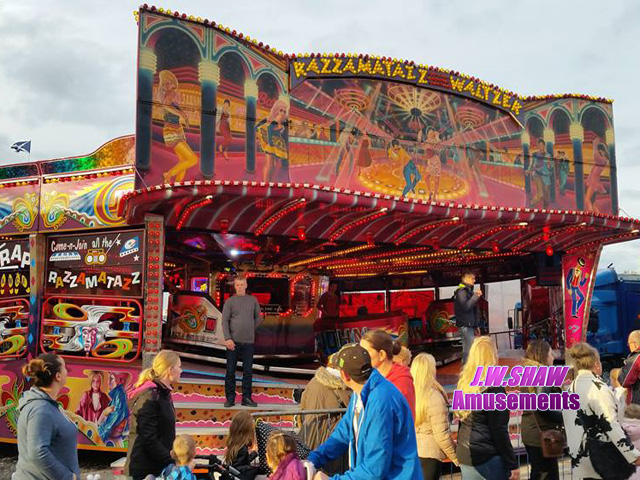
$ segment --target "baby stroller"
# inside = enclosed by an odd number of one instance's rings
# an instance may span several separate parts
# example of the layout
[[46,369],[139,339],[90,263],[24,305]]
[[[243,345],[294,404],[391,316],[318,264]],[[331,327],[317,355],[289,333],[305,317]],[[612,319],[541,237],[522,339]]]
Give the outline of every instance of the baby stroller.
[[[208,480],[242,480],[242,473],[233,467],[225,464],[214,455],[199,455],[195,458],[209,461],[206,466],[208,472],[206,476],[198,476],[199,479]],[[307,480],[312,480],[315,475],[316,471],[312,463],[305,460],[303,464],[306,470],[307,476]],[[255,480],[266,480],[268,476],[264,475],[258,475]]]
[[207,460],[207,464],[205,466],[208,472],[205,476],[197,477],[202,479],[211,480],[223,479],[226,480],[242,480],[242,473],[233,467],[225,464],[215,455],[211,454],[212,455],[197,455],[195,459]]
[[[196,459],[201,460],[206,460],[206,462],[197,462],[193,472],[198,480],[216,480],[220,479],[229,480],[243,480],[241,476],[241,472],[230,466],[225,465],[217,456],[212,454],[213,455],[196,455]],[[143,480],[157,480],[161,478],[150,474]],[[89,478],[86,480],[94,480]]]

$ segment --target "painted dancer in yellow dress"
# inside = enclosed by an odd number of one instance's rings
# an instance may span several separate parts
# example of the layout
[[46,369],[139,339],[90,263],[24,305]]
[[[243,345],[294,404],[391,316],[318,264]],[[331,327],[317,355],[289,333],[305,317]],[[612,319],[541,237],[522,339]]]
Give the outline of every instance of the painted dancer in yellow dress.
[[256,126],[256,130],[262,150],[265,154],[265,162],[263,171],[264,181],[269,182],[273,181],[277,170],[278,164],[282,173],[279,180],[289,182],[288,139],[288,105],[284,100],[278,99],[272,106],[268,117],[259,122]]
[[166,70],[159,72],[159,84],[158,99],[164,111],[163,116],[164,121],[163,132],[163,137],[165,144],[173,149],[178,158],[178,163],[168,171],[163,174],[163,179],[164,183],[173,183],[183,181],[187,171],[198,163],[198,157],[187,143],[183,126],[189,127],[188,119],[186,115],[180,107],[181,96],[179,90],[179,83],[173,72]]

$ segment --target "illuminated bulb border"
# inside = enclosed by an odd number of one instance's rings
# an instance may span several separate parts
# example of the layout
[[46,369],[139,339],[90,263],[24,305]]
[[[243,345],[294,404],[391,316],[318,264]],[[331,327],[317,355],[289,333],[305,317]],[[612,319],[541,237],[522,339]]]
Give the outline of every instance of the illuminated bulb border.
[[297,199],[283,207],[281,210],[272,214],[261,223],[254,231],[254,235],[261,235],[268,228],[277,221],[292,212],[296,210],[305,206],[306,201],[303,197],[302,199]]
[[457,217],[453,219],[438,220],[415,228],[405,233],[400,235],[394,242],[396,246],[407,241],[410,238],[418,234],[438,227],[452,225],[457,224],[461,221]]
[[347,231],[357,226],[363,225],[368,222],[373,221],[387,214],[388,209],[386,207],[379,210],[380,211],[373,212],[360,219],[351,222],[337,229],[334,233],[330,235],[329,240],[331,241],[335,241]]
[[182,212],[178,221],[176,225],[176,230],[181,230],[182,227],[186,222],[192,213],[193,211],[213,202],[213,195],[207,195],[204,199],[198,200],[189,204]]

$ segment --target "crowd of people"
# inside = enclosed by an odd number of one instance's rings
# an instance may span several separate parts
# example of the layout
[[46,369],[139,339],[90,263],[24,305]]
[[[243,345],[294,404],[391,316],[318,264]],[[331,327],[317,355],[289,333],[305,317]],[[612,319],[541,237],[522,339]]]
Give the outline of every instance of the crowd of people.
[[[233,417],[228,436],[225,463],[239,472],[241,480],[252,480],[262,473],[274,480],[306,480],[308,470],[316,471],[314,479],[440,479],[444,461],[459,465],[463,479],[518,480],[521,471],[509,434],[510,410],[455,410],[459,423],[457,440],[452,437],[449,396],[436,378],[436,358],[424,351],[412,359],[410,351],[382,329],[366,331],[359,343],[345,345],[317,370],[302,395],[300,410],[333,411],[346,408],[344,415],[305,414],[298,434],[277,430],[269,431],[264,449],[265,466],[257,463],[259,448],[253,416],[244,409]],[[579,410],[536,410],[522,412],[521,437],[527,453],[531,479],[559,479],[559,461],[568,447],[574,479],[640,478],[635,466],[640,464],[640,330],[629,335],[630,355],[621,369],[611,371],[611,386],[603,380],[599,352],[586,343],[578,343],[565,352],[570,374],[562,387],[519,387],[523,393],[554,393],[563,389],[580,396]],[[130,480],[172,479],[195,480],[193,470],[196,446],[193,437],[176,434],[176,416],[171,394],[182,373],[180,357],[174,351],[162,350],[153,359],[151,367],[141,372],[133,388],[127,394],[130,428],[125,473]],[[19,402],[18,439],[19,458],[13,480],[80,480],[77,452],[77,430],[56,401],[66,382],[67,372],[63,357],[45,353],[29,362],[22,370],[32,385]],[[484,382],[488,366],[499,365],[498,352],[490,336],[473,336],[480,293],[473,291],[473,277],[467,275],[454,295],[464,328],[473,330],[470,339],[463,341],[465,356],[456,389],[465,393],[506,393],[504,386],[481,387],[476,376],[480,366]],[[255,305],[245,294],[246,281],[240,279],[236,284],[237,301],[225,304],[227,348],[232,362],[243,349],[252,353],[252,339],[247,330],[255,329],[260,321]],[[525,351],[524,365],[539,367],[553,365],[554,359],[550,345],[543,340],[532,340]],[[242,391],[244,405],[252,406],[250,372],[246,371]],[[227,390],[227,404],[235,402],[235,386]],[[245,327],[241,333],[236,326],[237,317],[244,317]]]

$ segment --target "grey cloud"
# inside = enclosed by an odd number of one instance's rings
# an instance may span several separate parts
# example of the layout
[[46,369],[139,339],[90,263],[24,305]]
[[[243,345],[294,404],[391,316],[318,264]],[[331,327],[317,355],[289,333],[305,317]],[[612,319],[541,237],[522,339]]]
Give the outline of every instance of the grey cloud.
[[622,243],[605,247],[602,252],[599,264],[599,268],[605,268],[612,262],[615,269],[620,272],[627,271],[633,271],[640,272],[640,257],[637,252],[640,250],[640,240]]
[[[205,17],[255,37],[286,52],[352,52],[388,55],[465,72],[525,95],[552,93],[584,93],[614,98],[620,204],[627,212],[640,216],[637,180],[640,176],[640,100],[636,86],[640,66],[640,3],[634,0],[611,2],[605,6],[597,0],[541,0],[534,2],[451,0],[348,0],[276,0],[261,4],[249,0],[223,1],[181,0],[178,5],[158,1],[158,5]],[[137,31],[131,12],[139,7],[140,0],[89,2],[78,0],[18,0],[0,2],[0,141],[0,162],[13,161],[11,151],[4,152],[4,144],[33,137],[35,158],[88,153],[115,136],[134,132]],[[633,263],[639,249],[635,243],[628,247],[608,247],[619,262]]]
[[3,75],[8,83],[19,86],[21,93],[19,101],[6,113],[32,126],[58,119],[75,119],[78,123],[97,122],[107,126],[122,122],[126,110],[130,110],[133,98],[134,70],[130,64],[122,63],[113,49],[89,35],[85,38],[75,38],[64,34],[70,24],[45,18],[35,26],[32,18],[4,18],[0,26],[3,32],[3,46],[0,50],[0,61],[3,65]]

